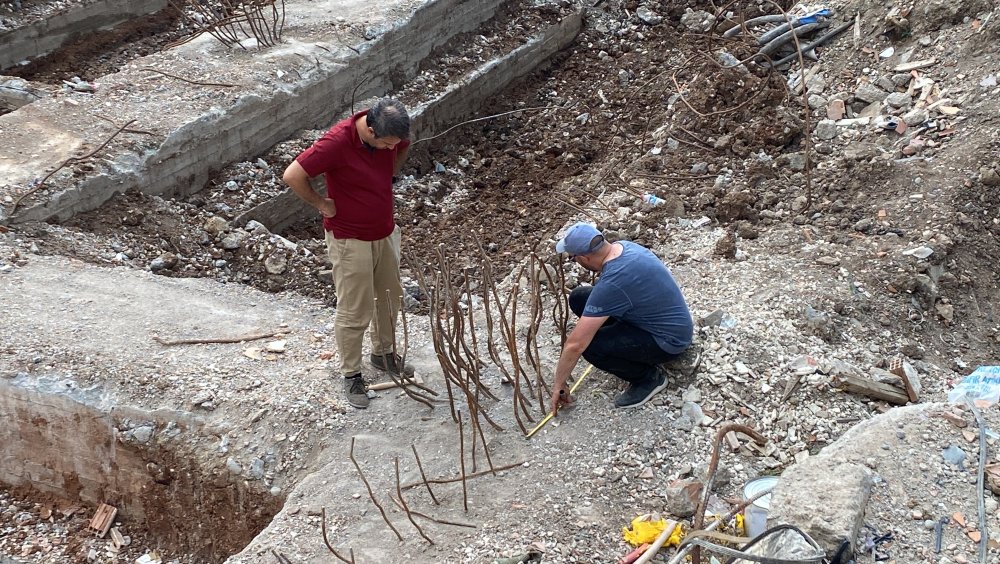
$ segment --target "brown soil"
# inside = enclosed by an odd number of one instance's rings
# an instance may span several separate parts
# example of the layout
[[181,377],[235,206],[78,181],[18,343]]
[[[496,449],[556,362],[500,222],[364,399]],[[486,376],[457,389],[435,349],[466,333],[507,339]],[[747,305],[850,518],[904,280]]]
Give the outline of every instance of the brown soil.
[[43,83],[62,85],[62,81],[77,77],[89,82],[118,71],[130,61],[161,50],[170,43],[183,37],[191,31],[181,26],[181,14],[171,6],[157,13],[124,23],[111,30],[94,32],[69,41],[57,51],[30,61],[27,65],[13,67],[5,70],[5,74]]

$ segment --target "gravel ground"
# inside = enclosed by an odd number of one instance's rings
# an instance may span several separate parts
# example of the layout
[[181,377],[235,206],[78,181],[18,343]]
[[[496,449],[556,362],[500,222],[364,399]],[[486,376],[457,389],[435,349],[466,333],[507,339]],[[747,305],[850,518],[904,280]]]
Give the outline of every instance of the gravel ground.
[[[294,561],[330,562],[318,526],[325,507],[333,546],[353,549],[359,561],[479,562],[541,550],[546,562],[610,562],[629,551],[620,530],[637,515],[653,511],[688,520],[692,509],[677,489],[677,479],[704,480],[715,429],[728,422],[750,425],[768,438],[767,446],[725,449],[714,485],[718,508],[737,500],[747,479],[776,474],[834,444],[876,473],[862,538],[892,532],[894,540],[874,547],[898,562],[976,562],[975,423],[970,413],[938,403],[963,375],[998,356],[997,274],[982,258],[997,255],[997,89],[988,85],[996,25],[978,34],[983,6],[966,6],[969,22],[943,2],[913,13],[909,35],[895,40],[883,32],[887,8],[860,2],[836,5],[839,14],[864,13],[861,39],[855,46],[849,33],[819,54],[822,71],[809,81],[812,131],[805,131],[800,100],[784,92],[785,75],[720,70],[711,62],[700,15],[681,3],[651,2],[642,6],[663,20],[652,25],[640,18],[636,3],[608,2],[591,11],[578,45],[544,70],[500,97],[484,113],[551,104],[562,109],[500,118],[429,144],[426,155],[416,154],[399,189],[398,214],[411,264],[407,278],[437,262],[431,241],[446,242],[451,265],[478,267],[475,238],[483,244],[502,292],[508,292],[530,248],[574,284],[585,277],[550,253],[558,228],[576,218],[592,217],[614,238],[632,239],[650,247],[671,266],[699,322],[700,367],[693,377],[678,373],[673,384],[648,407],[628,413],[610,407],[619,386],[605,374],[588,375],[572,411],[561,415],[530,442],[521,438],[511,407],[512,391],[488,362],[484,382],[502,398],[486,407],[503,431],[485,430],[493,461],[523,465],[469,481],[469,510],[456,483],[435,488],[441,506],[420,488],[405,493],[411,507],[438,517],[478,525],[474,530],[420,521],[433,545],[423,539],[386,497],[394,490],[393,458],[399,457],[404,483],[419,479],[409,446],[419,449],[429,476],[455,476],[458,432],[445,406],[430,410],[394,392],[384,392],[367,412],[346,411],[335,382],[324,382],[322,374],[334,362],[331,329],[321,307],[335,305],[335,294],[322,277],[324,252],[313,219],[279,236],[260,226],[228,223],[243,209],[278,192],[280,170],[321,132],[309,132],[221,173],[208,190],[182,202],[128,195],[63,225],[21,226],[0,241],[1,276],[11,276],[49,254],[170,277],[195,277],[248,285],[234,301],[270,304],[277,292],[306,294],[301,309],[317,308],[279,362],[308,377],[260,378],[269,361],[250,358],[209,373],[190,373],[179,387],[150,371],[137,370],[163,393],[139,392],[126,377],[107,383],[123,400],[147,407],[188,405],[205,388],[226,399],[212,412],[221,419],[246,417],[266,401],[271,410],[264,422],[224,432],[247,456],[277,444],[284,456],[271,477],[287,504],[261,536],[232,562],[265,562],[276,548]],[[819,123],[835,98],[860,114],[867,84],[893,85],[879,96],[905,92],[919,77],[933,79],[942,106],[960,108],[957,114],[934,112],[902,134],[884,130],[884,121],[835,128]],[[906,409],[835,389],[836,378],[847,373],[876,377],[899,355],[920,374],[922,407]],[[411,357],[434,390],[445,393],[422,302],[414,301],[409,315]],[[405,540],[399,542],[381,520],[347,455],[354,436],[358,460]],[[557,358],[559,335],[547,320],[538,339],[545,377]],[[911,48],[911,61],[933,56],[938,62],[897,85],[893,68]],[[196,358],[181,354],[175,374],[196,366],[201,354],[231,359],[251,347],[210,346]],[[986,489],[987,535],[995,543],[1000,520],[994,494]],[[920,104],[918,87],[900,109],[883,106],[877,116],[901,118]],[[942,554],[933,553],[933,521],[947,516]],[[445,52],[435,68],[451,69],[473,48]],[[8,348],[11,366],[31,359],[30,349]],[[804,134],[814,134],[811,168],[804,167]],[[518,305],[521,340],[527,333],[527,301]],[[951,446],[966,453],[961,465],[944,459]],[[666,200],[654,208],[639,199],[647,191]],[[15,512],[1,526],[26,533]],[[23,496],[14,505],[31,513],[39,503]],[[561,293],[544,290],[546,312]],[[995,407],[986,413],[988,426],[996,428]],[[420,97],[404,89],[400,95],[413,104]],[[990,437],[988,463],[998,459]],[[427,85],[451,80],[427,75]],[[743,104],[736,112],[706,115]],[[896,55],[879,58],[891,44]],[[485,272],[472,275],[487,287]]]

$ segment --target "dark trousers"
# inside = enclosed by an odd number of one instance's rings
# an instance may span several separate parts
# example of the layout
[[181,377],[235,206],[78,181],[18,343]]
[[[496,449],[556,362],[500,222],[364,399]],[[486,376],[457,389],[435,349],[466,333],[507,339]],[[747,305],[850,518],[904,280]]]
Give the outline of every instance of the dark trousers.
[[[630,383],[640,382],[654,377],[657,365],[676,357],[660,348],[651,334],[629,323],[610,317],[597,332],[591,342],[583,353],[583,357],[594,366]],[[580,286],[572,290],[568,299],[570,309],[580,318],[593,288],[589,286]]]

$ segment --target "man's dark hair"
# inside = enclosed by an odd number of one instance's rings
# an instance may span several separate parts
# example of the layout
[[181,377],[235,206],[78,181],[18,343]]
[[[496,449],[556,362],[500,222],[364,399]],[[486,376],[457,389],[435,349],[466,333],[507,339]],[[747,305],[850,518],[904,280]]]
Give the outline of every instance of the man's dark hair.
[[410,131],[410,120],[405,107],[400,101],[389,98],[383,98],[376,102],[370,109],[367,115],[367,125],[373,129],[375,137],[379,138],[388,137],[397,137],[401,139],[408,139]]

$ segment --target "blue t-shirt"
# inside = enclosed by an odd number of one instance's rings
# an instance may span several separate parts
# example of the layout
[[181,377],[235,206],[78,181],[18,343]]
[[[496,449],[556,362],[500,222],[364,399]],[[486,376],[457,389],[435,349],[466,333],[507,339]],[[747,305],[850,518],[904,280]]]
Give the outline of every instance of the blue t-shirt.
[[593,317],[608,316],[631,324],[652,334],[660,347],[668,353],[679,354],[691,344],[693,333],[693,320],[679,287],[666,266],[648,249],[629,241],[619,241],[623,248],[621,255],[605,263],[599,278],[590,295],[582,316]]

